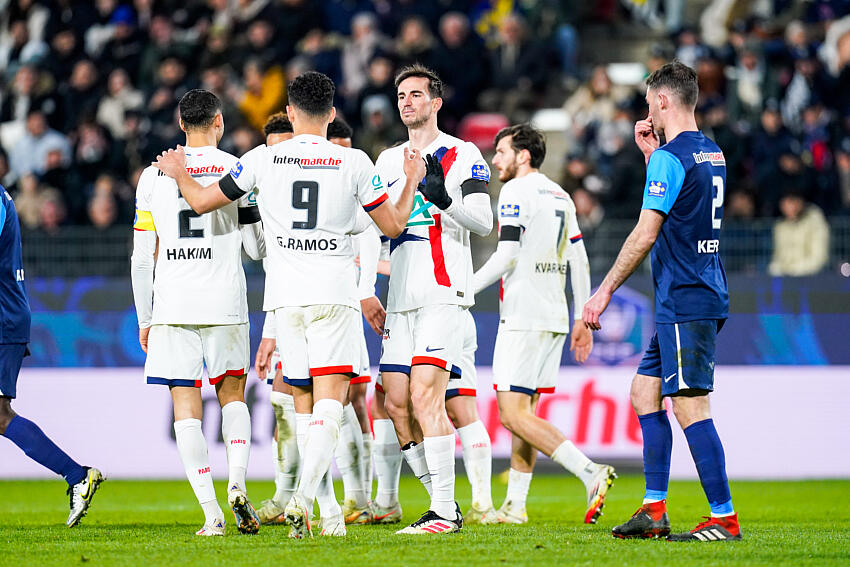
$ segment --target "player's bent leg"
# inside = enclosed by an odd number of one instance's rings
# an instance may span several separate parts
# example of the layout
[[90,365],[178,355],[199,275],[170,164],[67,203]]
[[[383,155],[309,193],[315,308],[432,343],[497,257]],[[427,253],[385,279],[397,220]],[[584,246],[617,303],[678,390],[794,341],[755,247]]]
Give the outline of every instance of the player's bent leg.
[[429,510],[417,521],[397,533],[408,534],[439,533],[459,531],[464,521],[457,504],[454,500],[455,465],[454,460],[454,438],[445,408],[445,392],[449,377],[449,371],[429,363],[412,365],[410,385],[411,402],[417,419],[422,428],[424,451],[432,486],[431,504]]
[[373,417],[374,439],[374,454],[375,472],[377,479],[376,495],[373,504],[373,523],[398,523],[402,516],[402,510],[398,500],[399,477],[403,458],[401,452],[396,431],[384,405],[383,385],[377,384],[371,405],[371,412]]
[[472,524],[494,524],[499,523],[498,515],[493,505],[491,490],[492,464],[492,453],[490,437],[478,414],[475,395],[459,394],[446,399],[446,411],[456,429],[461,441],[464,466],[472,489],[472,504],[470,510],[463,516],[466,522]]
[[708,391],[703,390],[687,389],[672,397],[674,414],[682,427],[698,472],[701,484],[708,500],[712,516],[689,532],[669,535],[668,541],[713,541],[742,539],[742,534],[732,502],[725,466],[725,456],[722,444],[710,414]]

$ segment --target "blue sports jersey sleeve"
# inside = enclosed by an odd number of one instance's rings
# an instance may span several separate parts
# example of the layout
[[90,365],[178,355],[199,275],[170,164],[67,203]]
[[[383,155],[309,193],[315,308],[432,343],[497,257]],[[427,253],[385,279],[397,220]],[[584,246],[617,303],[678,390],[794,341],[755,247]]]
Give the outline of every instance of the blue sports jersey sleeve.
[[[5,205],[0,204],[0,231],[1,233],[5,224],[6,214]],[[5,198],[5,190],[3,190],[3,194],[0,194],[0,199]]]
[[653,152],[648,163],[642,208],[656,210],[668,215],[676,200],[682,188],[685,177],[685,170],[679,159],[668,151],[660,149]]

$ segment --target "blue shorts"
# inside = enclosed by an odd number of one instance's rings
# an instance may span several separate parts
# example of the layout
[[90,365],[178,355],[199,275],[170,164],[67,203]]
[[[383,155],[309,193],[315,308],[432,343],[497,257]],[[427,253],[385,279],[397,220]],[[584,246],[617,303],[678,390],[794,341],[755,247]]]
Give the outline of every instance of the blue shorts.
[[26,344],[0,344],[0,397],[16,398],[16,386],[19,373],[23,359],[30,354]]
[[714,391],[713,383],[717,334],[726,321],[712,319],[675,323],[656,323],[656,333],[652,338],[637,371],[642,375],[662,378],[661,392],[663,396],[673,396],[685,390],[697,390]]

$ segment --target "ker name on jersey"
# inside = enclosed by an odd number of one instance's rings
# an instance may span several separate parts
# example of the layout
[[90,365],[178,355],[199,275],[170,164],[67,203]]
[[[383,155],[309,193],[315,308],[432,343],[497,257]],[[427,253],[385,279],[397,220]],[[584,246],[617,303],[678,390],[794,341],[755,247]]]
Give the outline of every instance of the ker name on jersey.
[[[472,263],[470,245],[470,232],[451,217],[451,210],[463,203],[462,183],[471,179],[489,183],[490,171],[478,148],[473,144],[441,132],[437,138],[422,151],[422,155],[433,154],[440,160],[445,177],[445,186],[453,204],[445,211],[441,211],[417,192],[407,227],[401,235],[389,243],[393,274],[389,282],[387,311],[398,312],[421,308],[426,305],[443,304],[470,306],[475,302],[472,284]],[[391,198],[398,199],[404,186],[403,153],[407,143],[383,151],[379,156],[376,165],[377,170],[386,181]]]
[[[248,319],[245,278],[241,260],[242,236],[239,225],[249,225],[259,222],[259,213],[253,195],[248,195],[218,210],[200,215],[194,212],[182,197],[174,180],[161,173],[157,168],[150,166],[143,171],[137,188],[135,230],[155,231],[158,238],[158,252],[154,275],[152,324],[177,324],[210,325],[246,323]],[[235,157],[212,146],[186,148],[186,170],[202,185],[209,185],[225,175],[237,161]],[[245,242],[246,246],[259,247],[257,242]]]
[[319,136],[303,134],[271,146],[261,145],[246,153],[220,183],[221,190],[231,198],[256,190],[267,246],[267,283],[263,310],[268,311],[282,307],[327,304],[345,305],[358,309],[360,305],[357,291],[355,257],[350,234],[363,228],[357,227],[358,209],[370,211],[387,199],[387,194],[372,162],[364,152],[336,145]]

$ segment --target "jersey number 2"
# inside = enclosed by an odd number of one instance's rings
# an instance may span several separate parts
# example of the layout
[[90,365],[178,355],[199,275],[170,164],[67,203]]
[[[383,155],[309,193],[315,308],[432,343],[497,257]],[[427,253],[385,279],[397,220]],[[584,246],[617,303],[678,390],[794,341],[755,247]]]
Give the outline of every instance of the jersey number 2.
[[713,176],[712,179],[713,186],[716,190],[716,194],[712,201],[712,223],[713,229],[720,229],[722,218],[717,216],[717,209],[723,207],[724,197],[724,180],[722,176]]
[[307,210],[307,217],[305,221],[293,221],[292,226],[293,229],[314,229],[317,224],[318,202],[319,184],[314,181],[294,181],[292,188],[292,207],[296,209]]

